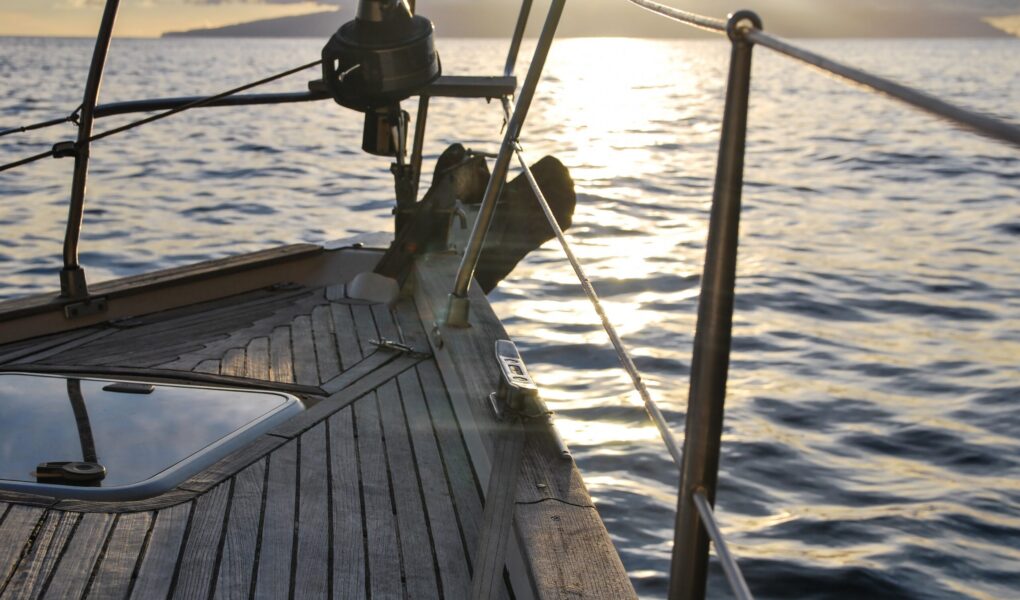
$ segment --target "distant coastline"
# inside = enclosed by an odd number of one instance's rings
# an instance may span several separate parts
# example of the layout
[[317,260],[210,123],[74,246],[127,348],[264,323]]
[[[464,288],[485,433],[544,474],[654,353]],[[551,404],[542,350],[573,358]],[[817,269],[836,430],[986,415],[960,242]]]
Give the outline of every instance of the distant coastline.
[[[850,20],[835,28],[824,23],[804,23],[781,13],[774,14],[766,24],[768,30],[782,36],[802,38],[826,38],[841,37],[864,38],[915,37],[1007,37],[1020,34],[1020,16],[985,17],[969,14],[965,18],[953,13],[933,13],[922,19],[907,13],[889,12],[879,21]],[[716,37],[712,34],[681,26],[627,6],[591,14],[583,12],[565,15],[558,34],[562,37],[595,37],[600,36],[662,38],[681,38]],[[213,28],[168,32],[162,37],[328,37],[348,18],[345,11],[340,10],[261,20]],[[434,5],[427,15],[436,25],[437,33],[443,37],[474,38],[505,38],[510,35],[517,8],[513,3],[486,3],[482,5],[454,6]],[[533,34],[541,28],[535,17],[529,30]]]

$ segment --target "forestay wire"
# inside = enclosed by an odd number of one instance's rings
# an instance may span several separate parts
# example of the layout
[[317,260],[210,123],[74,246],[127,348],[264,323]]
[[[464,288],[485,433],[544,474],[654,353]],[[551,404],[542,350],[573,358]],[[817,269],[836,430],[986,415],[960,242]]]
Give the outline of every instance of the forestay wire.
[[[283,78],[320,64],[323,59],[319,59],[314,61],[211,96],[204,97],[184,105],[96,134],[89,138],[89,143],[108,137],[178,114],[189,109],[203,106],[221,99]],[[0,172],[15,168],[48,157],[55,156],[57,148],[6,164],[0,166]],[[3,132],[4,136],[11,133],[36,129],[74,120],[77,111],[70,116],[62,119],[56,119]]]

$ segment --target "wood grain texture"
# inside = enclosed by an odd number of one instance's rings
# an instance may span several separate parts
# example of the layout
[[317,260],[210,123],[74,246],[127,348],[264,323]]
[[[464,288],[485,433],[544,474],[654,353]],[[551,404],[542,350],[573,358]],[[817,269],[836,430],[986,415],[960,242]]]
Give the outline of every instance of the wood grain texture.
[[370,593],[372,597],[397,597],[405,594],[401,580],[392,575],[401,571],[396,521],[394,517],[395,508],[391,500],[390,477],[388,470],[376,396],[374,392],[353,405],[357,436],[367,539],[367,564]]
[[123,599],[127,597],[136,565],[138,565],[141,551],[149,528],[152,523],[152,513],[144,512],[119,515],[102,558],[95,573],[95,577],[89,587],[87,597],[96,599],[113,598]]
[[[469,565],[463,537],[463,529],[459,523],[453,494],[445,470],[442,458],[424,396],[415,370],[408,370],[398,377],[400,393],[412,443],[427,514],[433,534],[433,545],[444,595],[452,598],[468,596],[470,586]],[[466,493],[471,494],[474,490],[474,480],[468,479]],[[476,507],[475,514],[481,509]],[[475,496],[475,505],[479,501]]]
[[80,515],[76,513],[67,513],[56,511],[50,511],[46,515],[32,542],[31,546],[11,576],[0,598],[7,600],[37,598],[43,593],[44,587],[57,564],[64,547],[78,523]]
[[[395,504],[406,589],[406,593],[412,598],[425,598],[438,596],[435,561],[432,549],[433,544],[426,519],[417,467],[410,442],[397,382],[392,380],[379,387],[377,393],[382,431],[385,441],[389,470],[392,474],[393,500]],[[455,531],[435,531],[436,536],[455,535]]]
[[394,360],[389,362],[347,387],[331,395],[272,431],[271,434],[286,437],[294,437],[307,430],[339,410],[366,396],[369,392],[398,375],[402,372],[415,366],[422,359],[409,356],[400,356]]
[[270,373],[273,381],[290,383],[294,382],[293,363],[291,347],[291,331],[289,326],[280,326],[273,329],[270,339]]
[[80,521],[63,554],[43,597],[58,599],[82,597],[114,522],[114,515],[105,513],[91,513],[82,515]]
[[[475,468],[480,480],[487,486],[493,447],[495,421],[484,400],[498,385],[500,376],[493,355],[494,341],[508,337],[484,297],[474,285],[471,294],[470,328],[440,327],[441,343],[434,337],[429,339],[445,380]],[[626,594],[610,597],[633,597],[635,593],[603,524],[592,508],[578,508],[593,518],[576,518],[571,529],[580,543],[560,546],[562,552],[571,554],[554,565],[538,559],[547,540],[536,537],[515,519],[514,533],[519,552],[539,597],[558,597],[573,594],[570,582],[592,576],[590,571],[579,569],[584,564],[596,564],[604,585],[625,590]],[[533,453],[548,454],[548,432],[537,426],[529,435],[524,450],[525,461],[530,465],[517,484],[516,499],[534,500],[536,482],[556,484],[555,492],[586,506],[592,503],[577,474],[571,460],[567,465],[529,458]],[[455,256],[429,255],[418,261],[415,267],[415,301],[421,320],[426,323],[438,320],[437,316],[444,310],[449,285],[459,265]],[[553,508],[565,505],[556,500],[517,505],[528,506],[530,519],[544,521],[543,511],[547,511],[550,519],[557,514]],[[524,574],[510,570],[515,586],[524,580]],[[565,477],[562,469],[572,470]]]
[[319,379],[324,382],[340,374],[340,361],[336,343],[334,326],[331,315],[331,310],[328,305],[316,306],[311,315],[312,327],[318,371]]
[[521,537],[527,541],[528,561],[543,597],[556,598],[568,597],[587,598],[637,598],[636,594],[610,540],[599,531],[605,528],[595,509],[571,506],[554,501],[535,504],[517,504],[515,524]]
[[174,588],[173,598],[182,599],[205,598],[211,591],[218,562],[217,556],[226,516],[230,494],[230,485],[222,484],[196,499],[186,541],[178,566],[178,573]]
[[359,471],[353,423],[353,409],[346,408],[329,418],[328,425],[330,445],[330,453],[333,541],[333,551],[332,588],[334,597],[355,600],[366,598],[365,571],[364,530],[362,524],[362,504],[359,480]]
[[201,361],[193,370],[199,373],[216,374],[220,374],[220,360],[212,359]]
[[472,598],[494,598],[504,586],[503,573],[506,562],[507,549],[514,518],[514,494],[519,476],[524,446],[526,441],[524,426],[519,423],[507,423],[497,442],[493,471],[489,481],[482,521],[482,534],[472,579]]
[[257,461],[261,460],[274,450],[284,444],[286,440],[276,436],[263,435],[248,445],[222,459],[210,467],[190,478],[180,485],[178,489],[202,493],[223,482]]
[[246,370],[246,353],[245,348],[234,348],[227,351],[223,356],[220,368],[221,374],[227,376],[244,377]]
[[160,495],[147,499],[113,502],[99,502],[87,500],[65,499],[59,501],[52,507],[60,510],[84,512],[101,512],[124,513],[164,509],[191,500],[196,496],[195,492],[177,488]]
[[40,508],[18,505],[14,505],[9,507],[0,526],[0,580],[0,592],[4,590],[5,583],[17,567],[23,555],[28,549],[32,534],[43,518],[46,511]]
[[159,511],[156,515],[150,538],[144,553],[137,578],[132,588],[131,599],[146,600],[158,598],[166,598],[170,592],[188,525],[193,504],[189,502]]
[[361,349],[357,339],[350,305],[344,304],[332,303],[330,307],[334,326],[335,336],[343,370],[348,370],[356,363],[362,359]]
[[258,570],[254,598],[267,599],[288,598],[291,587],[291,569],[293,549],[297,483],[297,441],[292,441],[276,450],[269,458],[268,475]]
[[[480,542],[480,530],[483,508],[483,495],[458,421],[455,415],[447,389],[435,361],[425,361],[416,366],[417,382],[421,389],[427,411],[448,479],[464,541],[468,570],[472,568],[473,558]],[[426,347],[429,342],[413,303],[408,302],[398,305],[396,313],[399,325],[408,342],[417,347]]]
[[246,348],[244,376],[251,379],[262,380],[270,380],[270,341],[268,337],[258,337],[251,340]]
[[300,316],[295,318],[291,325],[293,362],[295,379],[297,383],[308,385],[318,385],[319,379],[316,363],[315,349],[311,323],[311,318],[307,316]]
[[220,565],[214,592],[214,597],[219,599],[246,600],[249,596],[256,558],[265,479],[265,460],[255,463],[236,475],[230,505],[230,513],[220,559]]
[[300,462],[298,515],[295,525],[297,532],[294,596],[298,598],[319,598],[328,596],[330,581],[330,565],[329,487],[326,424],[321,423],[300,437]]

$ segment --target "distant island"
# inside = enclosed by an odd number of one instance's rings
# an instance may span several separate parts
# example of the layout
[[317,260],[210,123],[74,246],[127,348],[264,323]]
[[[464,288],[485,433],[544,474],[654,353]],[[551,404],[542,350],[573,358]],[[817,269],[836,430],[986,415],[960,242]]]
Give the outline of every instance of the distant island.
[[[781,3],[763,12],[767,31],[791,37],[1007,37],[1016,25],[1015,17],[991,17],[970,11],[931,10],[919,17],[917,10],[887,8],[880,11],[862,6],[848,9],[838,19],[820,18],[814,14],[782,8]],[[569,4],[559,30],[561,37],[609,36],[666,38],[689,37],[709,37],[713,35],[659,18],[628,3],[617,0],[613,3],[598,5],[598,10],[591,10],[592,4]],[[430,5],[428,11],[422,10],[436,25],[437,35],[444,37],[506,38],[510,35],[516,18],[518,2],[500,2],[441,3]],[[163,37],[328,37],[349,17],[350,11],[341,9],[289,17],[261,20],[222,27],[165,33]],[[540,29],[539,15],[533,15],[529,32],[534,36]]]

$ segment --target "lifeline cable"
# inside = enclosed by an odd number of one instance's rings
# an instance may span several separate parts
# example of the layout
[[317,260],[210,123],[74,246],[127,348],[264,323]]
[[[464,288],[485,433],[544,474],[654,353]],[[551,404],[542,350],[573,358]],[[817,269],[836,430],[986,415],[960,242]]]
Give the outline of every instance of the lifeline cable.
[[[96,134],[89,138],[90,143],[179,113],[189,109],[199,107],[218,100],[277,80],[317,65],[321,64],[322,59],[317,60],[276,74],[211,96],[205,97],[190,103]],[[54,149],[22,159],[8,164],[0,165],[0,172],[15,168],[54,155]]]
[[16,133],[22,133],[34,130],[41,129],[65,123],[71,123],[78,124],[79,113],[80,107],[66,117],[55,119],[18,127],[12,129],[0,131],[0,137],[2,137]]

